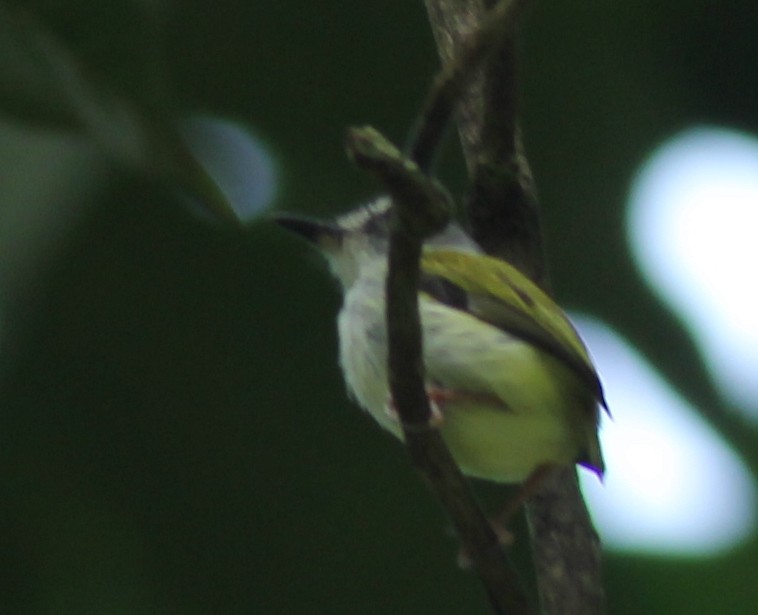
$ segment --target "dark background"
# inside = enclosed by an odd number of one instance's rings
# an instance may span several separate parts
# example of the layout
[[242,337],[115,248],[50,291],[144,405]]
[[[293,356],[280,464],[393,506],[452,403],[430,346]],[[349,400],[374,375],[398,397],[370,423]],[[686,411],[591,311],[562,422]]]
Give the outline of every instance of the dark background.
[[[486,607],[476,579],[455,568],[456,543],[446,533],[446,522],[399,446],[348,403],[336,362],[334,319],[339,300],[336,287],[308,249],[262,219],[240,231],[203,220],[150,157],[104,156],[51,77],[75,66],[89,97],[101,92],[164,119],[197,112],[240,122],[268,144],[279,170],[277,209],[325,215],[341,212],[376,188],[346,162],[341,140],[345,126],[369,122],[402,143],[438,63],[421,1],[360,2],[134,1],[0,3],[0,178],[4,197],[0,197],[0,402],[0,612],[9,614],[485,613]],[[659,141],[696,122],[758,132],[757,6],[754,2],[579,2],[541,0],[529,10],[523,42],[523,114],[526,145],[541,197],[554,288],[561,301],[601,317],[631,339],[694,404],[720,404],[684,330],[648,290],[634,269],[624,238],[624,200],[634,170]],[[606,571],[610,614],[754,613],[758,543],[754,541],[726,555],[704,560],[607,554]],[[456,154],[448,154],[440,172],[458,195],[465,188]],[[41,56],[25,47],[41,33],[56,43]],[[130,128],[106,116],[106,132],[132,139]]]

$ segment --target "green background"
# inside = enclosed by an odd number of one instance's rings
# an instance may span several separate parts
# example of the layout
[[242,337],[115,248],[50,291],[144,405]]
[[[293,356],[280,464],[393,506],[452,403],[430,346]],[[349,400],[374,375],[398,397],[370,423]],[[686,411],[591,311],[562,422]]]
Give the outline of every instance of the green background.
[[[0,612],[9,614],[484,613],[487,609],[476,579],[455,567],[456,542],[446,533],[446,521],[399,447],[347,401],[336,361],[334,322],[339,293],[314,254],[263,219],[240,231],[205,221],[186,206],[186,199],[158,174],[110,161],[75,126],[65,105],[6,36],[0,47],[0,250],[0,600]],[[523,44],[523,109],[526,146],[540,192],[554,287],[560,302],[604,318],[625,335],[695,404],[720,406],[684,328],[651,294],[633,267],[625,239],[623,202],[635,169],[659,141],[694,123],[720,124],[758,133],[757,4],[750,2],[578,2],[542,0],[529,9]],[[261,138],[274,154],[281,180],[276,208],[323,215],[341,212],[376,188],[345,160],[341,140],[346,125],[371,123],[402,143],[438,63],[421,0],[376,2],[135,1],[61,2],[3,2],[0,32],[44,31],[59,42],[52,55],[72,58],[87,84],[172,116],[199,112],[240,122]],[[607,554],[609,613],[753,614],[758,600],[758,543],[755,539],[732,553],[706,560]],[[440,171],[458,195],[464,190],[458,158],[450,153]],[[727,434],[740,431],[727,421],[717,426]]]

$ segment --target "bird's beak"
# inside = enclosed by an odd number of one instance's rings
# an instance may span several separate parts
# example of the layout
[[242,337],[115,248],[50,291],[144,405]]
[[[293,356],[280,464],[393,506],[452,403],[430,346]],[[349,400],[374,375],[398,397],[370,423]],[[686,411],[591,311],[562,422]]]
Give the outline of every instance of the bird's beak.
[[304,238],[319,247],[323,248],[340,242],[343,232],[336,224],[288,214],[278,214],[273,217],[275,222],[284,228]]

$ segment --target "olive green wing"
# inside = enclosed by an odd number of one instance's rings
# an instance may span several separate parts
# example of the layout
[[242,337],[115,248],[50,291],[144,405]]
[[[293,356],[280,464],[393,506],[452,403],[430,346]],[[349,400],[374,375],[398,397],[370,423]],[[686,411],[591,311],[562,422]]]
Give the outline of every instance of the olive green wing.
[[484,255],[449,250],[426,248],[422,256],[421,269],[425,275],[438,277],[466,292],[467,302],[466,309],[475,316],[519,338],[531,343],[559,359],[577,374],[593,392],[598,402],[607,408],[600,381],[587,351],[576,330],[560,307],[541,289],[514,267],[502,260]]

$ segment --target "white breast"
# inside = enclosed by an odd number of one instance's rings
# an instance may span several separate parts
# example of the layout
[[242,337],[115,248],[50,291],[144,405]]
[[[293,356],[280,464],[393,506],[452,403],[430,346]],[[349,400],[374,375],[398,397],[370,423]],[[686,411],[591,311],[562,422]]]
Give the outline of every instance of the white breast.
[[345,294],[344,303],[338,319],[340,362],[349,392],[383,427],[398,435],[400,431],[397,422],[392,420],[387,410],[389,395],[387,368],[387,340],[385,320],[385,305],[382,279],[372,277],[359,279]]

